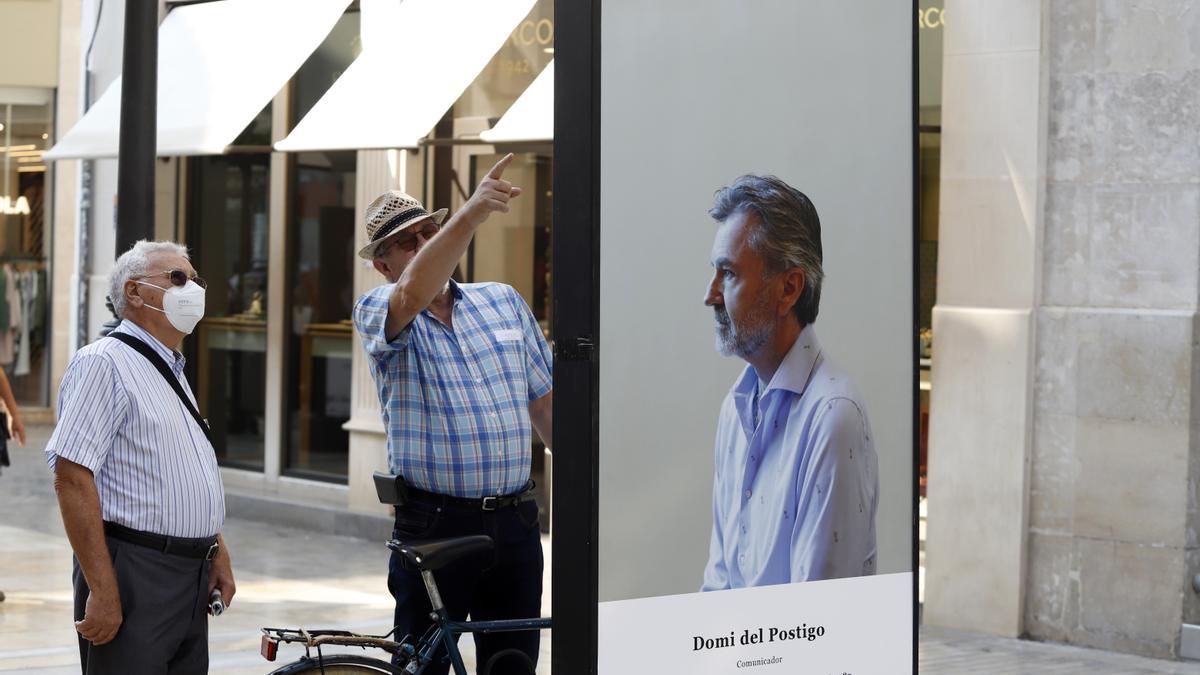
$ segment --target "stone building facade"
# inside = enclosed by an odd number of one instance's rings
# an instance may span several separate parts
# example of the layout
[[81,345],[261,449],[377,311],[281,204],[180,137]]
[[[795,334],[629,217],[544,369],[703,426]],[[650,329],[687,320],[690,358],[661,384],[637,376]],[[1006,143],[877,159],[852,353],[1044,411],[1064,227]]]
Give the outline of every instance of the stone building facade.
[[1200,601],[1191,580],[1200,569],[1197,531],[1200,484],[1200,340],[1196,312],[1200,297],[1200,6],[1187,0],[946,0],[940,241],[929,446],[929,502],[925,622],[1163,657],[1180,657],[1182,625],[1200,623]]

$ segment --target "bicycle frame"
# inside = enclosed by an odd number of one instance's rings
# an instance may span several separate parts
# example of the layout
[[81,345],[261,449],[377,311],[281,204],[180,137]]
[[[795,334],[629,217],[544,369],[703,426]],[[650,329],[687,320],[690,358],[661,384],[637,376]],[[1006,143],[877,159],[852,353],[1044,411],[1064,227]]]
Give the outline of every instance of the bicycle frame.
[[439,618],[420,641],[421,649],[416,655],[420,663],[418,670],[413,671],[413,675],[423,673],[436,657],[439,647],[443,647],[450,659],[454,675],[469,675],[457,645],[457,638],[463,634],[509,632],[551,628],[552,619],[548,617],[525,619],[510,619],[486,621],[452,621],[442,610],[436,612]]

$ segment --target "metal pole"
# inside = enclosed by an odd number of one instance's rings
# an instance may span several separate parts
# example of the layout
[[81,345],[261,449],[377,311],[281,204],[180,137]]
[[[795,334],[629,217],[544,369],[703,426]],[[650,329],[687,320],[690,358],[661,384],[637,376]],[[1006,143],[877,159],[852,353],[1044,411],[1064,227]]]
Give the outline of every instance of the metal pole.
[[[157,49],[159,5],[158,0],[126,0],[125,11],[121,106],[119,140],[117,208],[115,228],[116,250],[118,255],[129,249],[138,239],[154,239],[154,213],[156,138]],[[116,321],[106,324],[102,334],[108,334]],[[107,304],[112,311],[111,298]]]
[[119,255],[139,239],[154,237],[154,210],[156,135],[158,0],[126,0],[125,17],[118,169],[118,197],[116,231],[116,249]]

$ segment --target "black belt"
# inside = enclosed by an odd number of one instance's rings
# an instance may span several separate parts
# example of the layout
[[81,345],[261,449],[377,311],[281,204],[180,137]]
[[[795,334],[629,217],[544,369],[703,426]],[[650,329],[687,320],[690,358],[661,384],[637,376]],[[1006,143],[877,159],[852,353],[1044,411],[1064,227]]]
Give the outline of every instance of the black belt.
[[407,496],[409,500],[417,501],[445,506],[450,506],[485,511],[493,511],[504,508],[514,507],[518,505],[536,499],[533,490],[535,483],[531,479],[521,491],[507,495],[491,496],[480,498],[465,498],[438,494],[422,490],[411,486],[407,486]]
[[217,554],[219,547],[215,536],[197,539],[172,537],[135,530],[106,520],[103,524],[105,534],[115,539],[157,550],[163,553],[197,559],[210,560]]

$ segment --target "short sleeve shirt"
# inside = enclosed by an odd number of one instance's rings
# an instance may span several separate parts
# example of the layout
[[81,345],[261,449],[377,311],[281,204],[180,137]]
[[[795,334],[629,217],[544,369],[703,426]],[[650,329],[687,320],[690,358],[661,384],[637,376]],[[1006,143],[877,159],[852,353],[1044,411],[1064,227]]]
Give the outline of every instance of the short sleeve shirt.
[[471,498],[519,492],[529,479],[531,428],[527,405],[551,392],[552,357],[545,337],[525,302],[513,288],[499,283],[450,284],[454,298],[451,327],[442,323],[428,310],[422,311],[390,342],[384,332],[392,283],[378,287],[358,298],[352,315],[377,387],[387,439],[390,471],[403,475],[410,485],[434,493]]
[[[134,349],[116,339],[102,338],[78,350],[66,368],[59,390],[57,424],[45,449],[48,463],[53,471],[60,456],[93,471],[104,520],[142,531],[169,536],[195,538],[211,536],[220,531],[225,515],[224,494],[219,469],[212,445],[175,392],[152,363]],[[115,330],[142,340],[167,364],[194,406],[196,401],[183,374],[184,356],[168,348],[135,323],[126,319]]]

